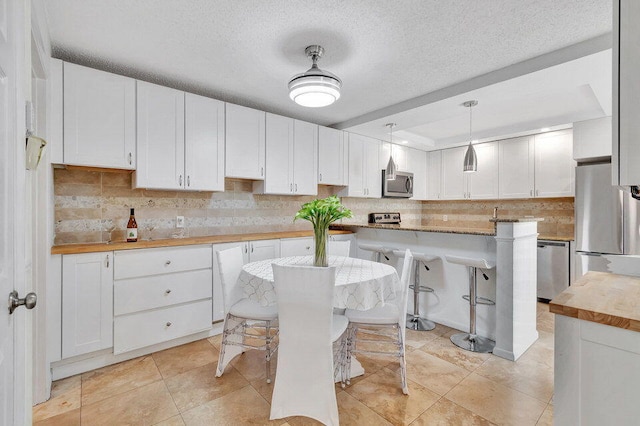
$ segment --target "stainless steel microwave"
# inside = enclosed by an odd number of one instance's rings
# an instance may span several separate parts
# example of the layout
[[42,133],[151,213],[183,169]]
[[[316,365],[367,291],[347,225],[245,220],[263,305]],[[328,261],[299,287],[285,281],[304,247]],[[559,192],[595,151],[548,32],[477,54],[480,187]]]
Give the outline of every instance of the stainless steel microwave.
[[413,173],[407,172],[397,171],[394,179],[388,180],[386,174],[386,170],[382,169],[382,197],[389,198],[411,198],[413,195]]

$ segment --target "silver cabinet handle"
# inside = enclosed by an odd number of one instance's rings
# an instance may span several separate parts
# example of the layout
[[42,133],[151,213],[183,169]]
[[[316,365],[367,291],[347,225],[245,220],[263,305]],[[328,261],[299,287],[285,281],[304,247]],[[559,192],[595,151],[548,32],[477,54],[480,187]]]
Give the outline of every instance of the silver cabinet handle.
[[36,306],[37,302],[37,295],[32,292],[26,294],[24,298],[19,298],[19,295],[17,291],[13,290],[14,291],[10,292],[8,301],[9,315],[11,315],[14,311],[14,310],[20,306],[25,306],[26,309],[32,309]]
[[291,183],[290,186],[290,192],[293,192],[293,183]]
[[255,252],[254,251],[254,246],[255,245],[251,244],[251,253]]
[[170,265],[171,264],[171,260],[167,260],[165,263],[165,265]]
[[130,151],[128,154],[128,161],[129,165],[132,165],[132,154]]
[[109,268],[110,266],[110,258],[108,254],[106,257],[106,268]]
[[298,192],[298,188],[297,184],[293,185],[295,186],[295,191],[293,191],[297,193]]
[[187,178],[187,186],[190,186],[190,175],[188,175]]
[[171,322],[167,322],[166,325],[168,327],[169,327],[173,324]]
[[179,175],[179,186],[182,186],[182,175]]
[[264,167],[261,167],[260,176],[262,177],[264,174]]
[[248,244],[249,243],[245,244],[245,253],[248,253]]
[[166,293],[167,295],[171,293],[171,291],[172,290],[168,289],[165,291],[165,295]]
[[320,173],[319,176],[319,181],[322,182],[322,173]]
[[307,251],[310,250],[311,247],[310,246],[306,246],[305,248]]

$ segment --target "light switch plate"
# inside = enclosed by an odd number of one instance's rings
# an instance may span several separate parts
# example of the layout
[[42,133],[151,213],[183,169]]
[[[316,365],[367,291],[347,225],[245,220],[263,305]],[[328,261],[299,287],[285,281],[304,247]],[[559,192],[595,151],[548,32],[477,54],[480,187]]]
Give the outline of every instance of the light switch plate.
[[176,219],[176,228],[184,228],[185,223],[184,218],[184,216],[177,216]]

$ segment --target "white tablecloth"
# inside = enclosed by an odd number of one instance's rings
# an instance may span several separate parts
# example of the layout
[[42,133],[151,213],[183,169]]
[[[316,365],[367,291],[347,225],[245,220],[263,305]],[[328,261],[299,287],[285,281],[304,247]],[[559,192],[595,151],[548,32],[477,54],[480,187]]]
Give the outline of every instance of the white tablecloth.
[[[386,264],[354,258],[337,256],[329,256],[328,260],[329,266],[336,266],[336,279],[334,297],[334,307],[365,310],[380,306],[393,299],[399,284],[399,279],[395,268]],[[273,283],[273,273],[271,265],[275,263],[281,265],[313,265],[313,256],[293,256],[254,262],[245,265],[239,277],[240,284],[243,288],[245,296],[265,306],[276,304],[276,295]],[[302,289],[305,283],[300,283]]]

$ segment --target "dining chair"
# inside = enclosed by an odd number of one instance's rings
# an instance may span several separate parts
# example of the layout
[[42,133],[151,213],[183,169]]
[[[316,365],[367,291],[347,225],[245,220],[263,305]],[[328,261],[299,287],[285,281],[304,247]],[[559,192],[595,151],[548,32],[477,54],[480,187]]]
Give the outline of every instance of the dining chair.
[[[360,353],[374,355],[391,355],[399,358],[401,373],[402,390],[404,394],[409,394],[406,375],[405,344],[405,326],[407,307],[407,299],[413,256],[408,248],[405,252],[401,271],[400,286],[395,299],[381,306],[366,310],[346,309],[345,314],[349,320],[348,341],[346,365],[347,370],[345,376],[349,384],[351,354]],[[393,349],[389,351],[358,349],[358,343],[381,344],[393,345]],[[392,339],[390,340],[368,339],[364,337],[358,338],[358,330],[364,335],[377,335]]]
[[334,381],[334,343],[337,347],[338,364],[343,383],[345,379],[346,332],[348,325],[347,317],[340,315],[334,315],[332,310],[336,271],[334,267],[284,266],[273,264],[274,282],[279,310],[279,353],[274,388],[272,398],[270,420],[299,415],[309,417],[328,425],[339,425],[339,420]]
[[[240,246],[216,252],[223,292],[223,302],[225,313],[222,341],[216,374],[216,378],[222,376],[227,364],[236,356],[248,349],[265,350],[266,372],[266,382],[271,384],[271,373],[270,362],[272,356],[278,348],[276,340],[278,332],[277,324],[278,316],[277,306],[262,306],[257,302],[244,297],[242,289],[238,282],[243,265],[243,255]],[[247,333],[247,328],[253,328],[265,332],[256,335]],[[257,341],[263,341],[263,344],[252,344]],[[251,339],[249,344],[247,338]]]
[[331,256],[340,256],[349,257],[350,253],[350,249],[351,241],[348,240],[344,241],[329,241],[327,248],[327,254]]

